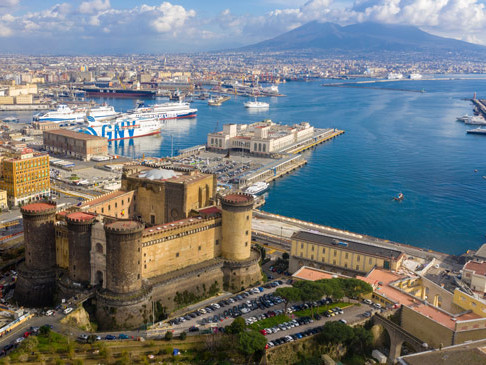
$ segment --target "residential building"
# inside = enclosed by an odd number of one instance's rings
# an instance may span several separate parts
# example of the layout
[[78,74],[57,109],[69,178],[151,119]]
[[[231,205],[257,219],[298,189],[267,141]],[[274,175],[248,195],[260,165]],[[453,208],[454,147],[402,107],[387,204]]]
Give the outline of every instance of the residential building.
[[7,191],[5,190],[0,190],[0,209],[7,209],[8,207],[8,202]]
[[367,273],[375,267],[391,270],[397,270],[400,266],[403,259],[404,255],[401,251],[384,247],[368,244],[351,240],[343,240],[334,238],[324,234],[305,231],[300,231],[293,234],[291,247],[289,271],[293,272],[305,265],[340,273],[347,274]]
[[24,148],[20,152],[16,153],[11,157],[7,157],[2,160],[2,176],[0,180],[0,189],[6,190],[8,199],[12,205],[18,205],[42,198],[50,195],[49,155],[44,153],[34,153],[32,149]]
[[462,272],[462,279],[474,292],[478,292],[484,294],[486,293],[486,261],[468,261],[464,266]]

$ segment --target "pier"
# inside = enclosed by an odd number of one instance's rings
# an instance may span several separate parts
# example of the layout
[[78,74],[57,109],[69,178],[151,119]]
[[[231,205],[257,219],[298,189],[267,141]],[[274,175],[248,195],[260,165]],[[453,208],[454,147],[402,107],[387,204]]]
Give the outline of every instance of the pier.
[[[423,93],[426,91],[422,89],[420,90],[398,88],[376,87],[378,86],[361,86],[357,85],[359,82],[356,83],[345,83],[327,84],[323,84],[322,86],[327,87],[331,87],[352,88],[366,89],[377,90],[398,91],[406,92]],[[392,80],[388,80],[386,81],[390,81]],[[363,83],[365,82],[360,82]]]
[[280,152],[287,152],[285,153],[295,154],[303,152],[315,146],[330,140],[344,133],[344,130],[331,129],[327,129],[323,132],[317,131],[317,134],[310,138],[295,145],[291,146],[287,149]]
[[486,100],[474,98],[470,100],[472,101],[478,111],[482,116],[486,118]]

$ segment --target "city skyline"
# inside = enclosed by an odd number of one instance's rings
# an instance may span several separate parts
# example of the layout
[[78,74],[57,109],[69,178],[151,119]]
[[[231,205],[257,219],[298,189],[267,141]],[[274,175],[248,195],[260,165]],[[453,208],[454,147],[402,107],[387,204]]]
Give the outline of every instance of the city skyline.
[[213,1],[201,3],[193,0],[181,1],[165,1],[145,0],[141,2],[129,0],[112,1],[108,0],[65,1],[1,0],[0,5],[0,45],[4,53],[53,54],[111,54],[186,52],[208,51],[235,48],[271,38],[311,21],[334,22],[343,25],[367,21],[384,23],[412,25],[433,34],[485,45],[486,23],[486,13],[483,0],[445,0],[441,1],[405,0],[321,0],[299,1],[277,0],[234,2]]

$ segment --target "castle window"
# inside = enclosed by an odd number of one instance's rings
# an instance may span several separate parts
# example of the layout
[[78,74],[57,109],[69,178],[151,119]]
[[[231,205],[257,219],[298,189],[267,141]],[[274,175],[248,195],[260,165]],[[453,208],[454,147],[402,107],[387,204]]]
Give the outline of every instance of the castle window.
[[117,202],[115,202],[115,208],[117,208]]
[[179,257],[179,252],[177,252],[176,255],[176,257]]
[[345,259],[348,259],[348,253],[345,253]]
[[96,251],[97,253],[101,253],[102,255],[103,251],[103,246],[99,243],[97,243],[96,246]]
[[147,267],[146,263],[144,266],[144,269],[148,268]]
[[333,260],[333,265],[336,265],[336,260]]
[[247,222],[249,219],[249,215],[247,215],[246,218]]
[[323,248],[322,252],[324,255],[325,252],[325,248]]
[[357,255],[357,262],[360,262],[360,255]]
[[140,274],[138,274],[137,277],[137,279],[140,279]]
[[247,247],[248,246],[248,242],[245,242],[245,247]]
[[369,264],[372,264],[372,258],[369,258]]
[[356,265],[356,270],[359,270],[359,265]]
[[216,245],[219,245],[219,240],[216,240]]
[[246,231],[245,234],[246,235],[248,236],[248,233],[250,232]]
[[311,246],[311,250],[314,251],[314,246]]
[[201,246],[200,247],[199,245],[198,250],[201,251]]
[[108,210],[111,210],[111,205],[108,205]]
[[124,204],[124,200],[122,199],[121,204],[123,207]]
[[301,244],[301,249],[305,248],[304,247],[304,244],[302,242]]

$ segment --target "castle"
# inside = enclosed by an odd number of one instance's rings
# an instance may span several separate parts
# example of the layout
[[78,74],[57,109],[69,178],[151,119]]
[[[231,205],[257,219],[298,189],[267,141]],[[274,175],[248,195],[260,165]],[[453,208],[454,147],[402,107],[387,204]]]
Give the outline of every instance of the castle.
[[236,192],[216,199],[216,177],[189,168],[177,171],[134,165],[123,168],[122,189],[86,202],[81,206],[58,212],[54,202],[39,202],[23,206],[22,211],[24,223],[25,261],[19,265],[15,297],[20,304],[37,307],[48,306],[61,299],[84,294],[91,295],[100,329],[134,328],[150,321],[153,305],[157,303],[169,311],[183,305],[183,294],[192,298],[202,298],[222,289],[239,290],[261,280],[258,251],[251,248],[251,229],[253,196]]

